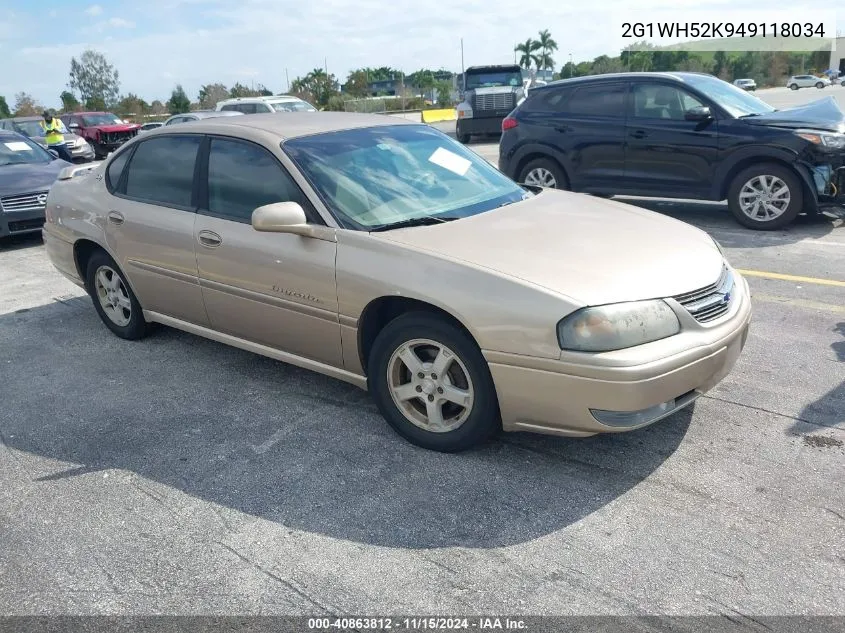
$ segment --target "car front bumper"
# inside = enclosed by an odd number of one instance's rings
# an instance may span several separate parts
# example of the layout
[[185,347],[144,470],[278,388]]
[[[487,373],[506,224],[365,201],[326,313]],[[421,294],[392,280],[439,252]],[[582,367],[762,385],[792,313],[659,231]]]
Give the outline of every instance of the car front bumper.
[[504,431],[523,431],[577,437],[634,430],[649,425],[685,407],[718,384],[734,367],[747,340],[751,318],[751,303],[747,282],[737,275],[743,290],[736,299],[736,306],[725,321],[689,336],[690,344],[684,351],[633,366],[580,365],[565,361],[530,358],[485,351],[498,396]]
[[0,210],[0,238],[16,235],[20,235],[30,233],[40,232],[43,226],[45,219],[45,213],[43,207],[41,210],[37,210],[18,212],[7,212]]
[[456,123],[456,133],[458,136],[467,135],[490,135],[501,134],[502,130],[502,122],[508,114],[500,115],[458,119]]
[[95,160],[95,153],[92,147],[86,142],[82,144],[72,146],[67,144],[67,148],[75,162],[87,162]]

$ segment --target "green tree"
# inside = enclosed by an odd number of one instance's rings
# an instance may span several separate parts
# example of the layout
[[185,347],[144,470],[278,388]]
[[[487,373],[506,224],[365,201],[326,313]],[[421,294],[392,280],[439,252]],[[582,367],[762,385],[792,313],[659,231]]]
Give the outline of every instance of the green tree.
[[43,106],[37,103],[32,96],[25,92],[21,92],[15,95],[15,99],[14,116],[34,116],[43,111]]
[[11,112],[7,102],[5,96],[0,96],[0,118],[7,118],[11,117]]
[[257,96],[273,96],[273,92],[266,87],[262,84],[258,84],[257,89],[256,87]]
[[327,106],[331,98],[339,93],[339,85],[334,75],[328,74],[321,68],[315,68],[304,77],[297,77],[291,84],[291,90],[292,94],[323,108]]
[[167,109],[170,114],[177,114],[189,112],[191,107],[191,102],[180,83],[172,92],[171,96],[167,103]]
[[369,92],[369,84],[366,71],[362,69],[352,71],[348,76],[344,87],[344,91],[351,96],[360,98],[368,96]]
[[453,87],[451,82],[445,80],[441,80],[436,83],[437,103],[440,108],[447,108],[453,105]]
[[117,113],[122,117],[133,116],[137,120],[143,120],[150,111],[150,106],[143,99],[132,93],[130,93],[122,98],[116,106]]
[[77,98],[72,92],[66,90],[61,93],[60,99],[62,103],[62,108],[64,112],[73,112],[79,110],[80,104]]
[[520,54],[519,63],[520,66],[526,69],[530,69],[532,64],[539,65],[540,61],[539,57],[536,53],[541,47],[540,42],[536,41],[529,37],[526,41],[517,45],[514,50]]
[[198,96],[198,101],[202,109],[214,109],[217,103],[230,97],[229,89],[224,85],[220,83],[205,84],[201,87]]
[[544,29],[538,33],[538,41],[540,53],[537,65],[539,69],[550,69],[554,68],[554,60],[550,55],[558,49],[558,45],[551,35],[548,29]]
[[72,58],[68,86],[72,91],[76,91],[87,108],[96,110],[105,108],[107,104],[111,104],[117,101],[119,93],[120,84],[118,71],[108,62],[104,55],[91,49],[87,49],[82,54],[79,60]]

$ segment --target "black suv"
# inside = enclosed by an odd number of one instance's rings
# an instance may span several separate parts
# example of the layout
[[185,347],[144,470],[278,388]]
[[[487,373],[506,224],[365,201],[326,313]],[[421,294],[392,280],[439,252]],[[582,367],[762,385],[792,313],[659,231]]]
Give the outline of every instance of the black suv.
[[599,195],[624,195],[726,201],[738,222],[752,229],[778,229],[790,223],[800,213],[816,213],[825,206],[842,205],[845,179],[845,116],[831,96],[800,107],[779,111],[749,93],[710,75],[694,73],[625,73],[566,79],[530,91],[527,99],[504,120],[498,168],[520,183],[567,189]]

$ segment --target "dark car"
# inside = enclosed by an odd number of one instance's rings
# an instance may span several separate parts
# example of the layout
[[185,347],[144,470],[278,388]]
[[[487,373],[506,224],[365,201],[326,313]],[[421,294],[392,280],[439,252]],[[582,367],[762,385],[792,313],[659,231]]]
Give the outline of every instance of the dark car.
[[45,207],[48,193],[62,169],[71,165],[52,154],[26,136],[10,131],[0,130],[0,238],[12,235],[40,231],[45,221]]
[[526,100],[504,121],[499,160],[500,170],[519,182],[601,195],[625,195],[726,201],[739,224],[755,229],[778,229],[790,223],[800,213],[816,213],[825,206],[841,205],[845,181],[845,116],[832,97],[787,110],[776,110],[752,94],[712,76],[695,73],[627,73],[568,79],[531,90]]
[[137,124],[126,123],[112,113],[104,112],[81,112],[62,115],[61,119],[72,132],[84,138],[91,146],[95,153],[96,160],[100,160],[137,135],[141,127]]

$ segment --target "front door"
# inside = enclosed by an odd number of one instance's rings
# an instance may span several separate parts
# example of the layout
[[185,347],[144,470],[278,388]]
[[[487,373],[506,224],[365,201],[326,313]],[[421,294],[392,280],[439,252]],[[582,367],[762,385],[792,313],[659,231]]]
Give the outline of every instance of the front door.
[[296,201],[310,212],[306,199],[279,161],[265,148],[247,141],[214,137],[209,144],[207,200],[202,201],[196,224],[197,264],[207,312],[214,329],[250,341],[338,367],[343,367],[335,274],[336,242],[287,234],[257,232],[251,226],[252,211],[259,206],[275,202]]
[[686,120],[685,113],[693,108],[707,105],[681,87],[655,82],[635,82],[632,86],[626,132],[625,175],[625,189],[643,195],[669,195],[673,197],[700,197],[709,195],[719,155],[718,142],[718,122],[714,119],[707,121]]
[[136,149],[122,152],[110,163],[103,186],[108,188],[112,195],[108,197],[110,209],[106,209],[106,241],[111,253],[117,256],[119,265],[126,275],[143,308],[195,324],[209,326],[197,275],[194,233],[195,214],[194,172],[202,137],[198,135],[155,137],[138,143]]

